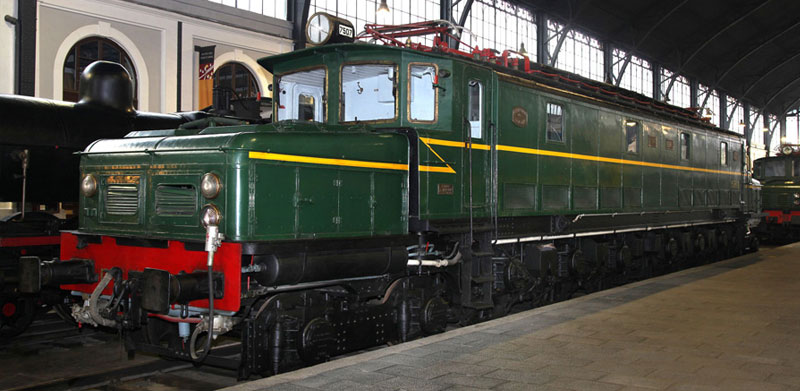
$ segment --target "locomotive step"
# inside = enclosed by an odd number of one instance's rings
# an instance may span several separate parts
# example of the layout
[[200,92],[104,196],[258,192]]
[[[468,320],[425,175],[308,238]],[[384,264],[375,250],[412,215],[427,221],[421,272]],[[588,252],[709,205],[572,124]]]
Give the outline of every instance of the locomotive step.
[[472,301],[471,303],[464,305],[467,307],[479,310],[490,309],[494,307],[494,303],[490,300],[486,301]]
[[479,283],[479,284],[483,283],[494,282],[495,279],[493,275],[486,275],[482,276],[472,277],[471,281],[475,283]]
[[491,256],[494,256],[495,253],[492,251],[488,251],[484,252],[472,252],[472,257],[475,258]]

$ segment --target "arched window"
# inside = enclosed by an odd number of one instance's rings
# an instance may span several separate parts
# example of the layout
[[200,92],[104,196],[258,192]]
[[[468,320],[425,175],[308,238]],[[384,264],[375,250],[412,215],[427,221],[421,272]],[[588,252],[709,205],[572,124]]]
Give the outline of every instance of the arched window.
[[71,48],[65,60],[63,70],[63,100],[68,101],[77,102],[79,98],[79,91],[80,75],[87,66],[93,62],[99,60],[113,61],[121,64],[129,73],[133,82],[134,100],[134,107],[138,106],[137,91],[137,79],[134,66],[129,56],[122,48],[112,41],[106,38],[100,37],[89,37],[78,42]]
[[216,69],[214,76],[214,87],[227,87],[235,91],[239,98],[255,97],[259,92],[257,81],[253,74],[243,64],[234,62],[228,62]]

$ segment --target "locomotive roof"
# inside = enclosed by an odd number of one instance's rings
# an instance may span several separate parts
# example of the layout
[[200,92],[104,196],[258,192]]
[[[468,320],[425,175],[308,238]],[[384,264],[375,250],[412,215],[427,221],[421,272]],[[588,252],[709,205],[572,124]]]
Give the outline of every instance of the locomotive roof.
[[621,88],[548,66],[530,62],[531,69],[535,69],[535,73],[529,73],[488,61],[435,50],[425,51],[410,48],[356,42],[316,46],[258,59],[258,63],[273,74],[276,64],[286,61],[313,57],[325,53],[346,51],[351,52],[390,52],[429,56],[435,58],[461,61],[489,68],[496,72],[540,84],[565,90],[613,105],[620,106],[664,119],[679,122],[696,127],[700,127],[739,138],[744,136],[735,132],[720,128],[699,118],[695,112],[679,107]]
[[754,162],[770,160],[791,159],[796,159],[800,158],[800,155],[796,154],[788,154],[790,155],[782,154],[777,154],[779,155],[761,157],[761,158],[755,160]]

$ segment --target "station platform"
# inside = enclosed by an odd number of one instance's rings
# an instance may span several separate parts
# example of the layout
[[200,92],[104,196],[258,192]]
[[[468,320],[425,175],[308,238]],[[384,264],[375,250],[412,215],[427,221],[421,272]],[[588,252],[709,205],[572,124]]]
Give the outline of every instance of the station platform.
[[293,372],[228,387],[224,391],[375,390],[722,390],[800,390],[800,247],[799,243],[776,248],[635,283],[414,341],[335,360]]

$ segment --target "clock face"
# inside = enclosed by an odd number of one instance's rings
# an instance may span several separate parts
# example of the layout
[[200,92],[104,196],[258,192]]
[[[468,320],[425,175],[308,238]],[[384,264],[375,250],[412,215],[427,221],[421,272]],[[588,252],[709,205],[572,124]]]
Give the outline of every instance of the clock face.
[[307,25],[307,34],[309,41],[313,44],[320,44],[326,41],[331,34],[331,23],[326,14],[318,13],[310,19]]

